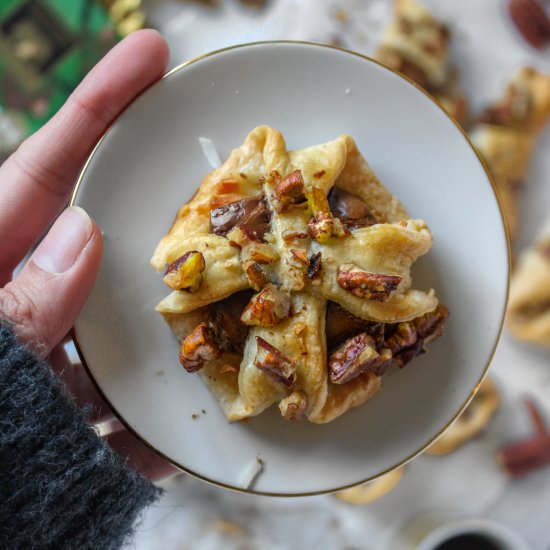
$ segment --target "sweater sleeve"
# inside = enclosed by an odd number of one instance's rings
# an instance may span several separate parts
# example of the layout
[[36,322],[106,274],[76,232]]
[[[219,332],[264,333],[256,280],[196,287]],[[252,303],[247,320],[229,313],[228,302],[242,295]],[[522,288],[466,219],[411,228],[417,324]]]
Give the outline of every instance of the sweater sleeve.
[[156,500],[160,492],[154,485],[127,466],[96,433],[45,362],[40,360],[27,348],[19,344],[10,328],[0,325],[0,548],[12,549],[112,549],[120,547],[131,535],[134,522],[142,508]]

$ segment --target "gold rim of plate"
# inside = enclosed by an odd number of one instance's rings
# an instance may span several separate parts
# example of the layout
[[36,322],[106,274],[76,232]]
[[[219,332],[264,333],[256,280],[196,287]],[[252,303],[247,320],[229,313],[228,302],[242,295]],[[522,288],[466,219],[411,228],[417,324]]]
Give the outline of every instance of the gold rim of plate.
[[[130,426],[106,396],[96,381],[86,361],[74,326],[71,333],[78,355],[92,382],[99,393],[123,425],[129,431],[144,444],[176,468],[196,478],[219,487],[249,494],[279,497],[298,497],[322,495],[340,491],[375,480],[403,466],[421,454],[442,435],[466,408],[477,392],[486,375],[495,353],[503,328],[505,317],[505,308],[489,358],[484,368],[481,376],[471,393],[450,421],[434,436],[417,450],[398,463],[377,474],[350,484],[318,491],[299,493],[281,493],[257,491],[227,484],[211,479],[185,467],[171,459],[142,437],[135,429]],[[508,226],[504,217],[502,205],[497,193],[492,177],[486,164],[462,127],[443,107],[439,101],[408,77],[394,70],[387,67],[372,57],[337,46],[311,41],[285,40],[271,40],[239,44],[219,49],[193,58],[173,68],[164,75],[162,79],[168,78],[172,75],[199,61],[227,51],[255,46],[288,44],[313,46],[341,51],[377,65],[405,80],[411,84],[437,105],[442,112],[449,118],[460,132],[482,165],[498,205],[501,219],[505,232],[507,247],[507,276],[506,305],[508,301],[510,285],[511,251]],[[105,136],[120,117],[121,112],[107,129],[94,148],[84,165],[76,183],[69,206],[75,205],[81,184],[91,161]]]

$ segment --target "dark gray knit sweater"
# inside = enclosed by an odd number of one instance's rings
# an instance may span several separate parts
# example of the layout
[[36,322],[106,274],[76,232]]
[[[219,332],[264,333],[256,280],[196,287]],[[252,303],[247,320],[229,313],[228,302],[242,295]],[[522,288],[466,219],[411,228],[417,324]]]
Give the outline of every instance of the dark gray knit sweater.
[[98,436],[46,364],[17,342],[11,330],[0,324],[0,550],[21,549],[116,549],[131,536],[133,524],[142,508],[155,500],[160,492],[152,484],[128,467]]

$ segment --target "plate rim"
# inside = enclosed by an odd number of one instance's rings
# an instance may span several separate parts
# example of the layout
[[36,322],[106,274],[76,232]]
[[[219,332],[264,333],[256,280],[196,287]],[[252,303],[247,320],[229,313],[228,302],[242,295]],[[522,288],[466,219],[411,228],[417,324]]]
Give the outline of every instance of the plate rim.
[[315,41],[299,40],[264,40],[235,44],[201,54],[175,66],[135,97],[117,116],[107,128],[90,153],[79,174],[68,206],[75,206],[80,188],[87,170],[96,152],[106,135],[117,122],[122,114],[144,93],[158,82],[166,79],[193,64],[202,60],[228,51],[268,45],[301,45],[336,50],[375,64],[411,84],[437,106],[459,131],[483,168],[497,204],[506,243],[506,292],[502,316],[491,351],[480,378],[463,404],[445,426],[418,449],[396,464],[375,475],[347,485],[315,491],[292,493],[281,493],[269,491],[258,491],[251,488],[244,488],[218,481],[198,473],[170,458],[149,442],[130,425],[107,397],[96,380],[85,358],[74,325],[70,333],[81,363],[98,393],[108,405],[116,417],[127,430],[143,444],[178,470],[217,487],[252,495],[276,497],[298,497],[317,496],[341,491],[376,480],[393,471],[403,467],[422,453],[441,437],[467,407],[478,391],[487,374],[493,359],[501,337],[505,320],[511,280],[511,248],[508,225],[503,213],[503,207],[488,167],[466,132],[454,117],[446,111],[440,101],[430,94],[410,78],[384,65],[379,61],[370,56],[338,46]]

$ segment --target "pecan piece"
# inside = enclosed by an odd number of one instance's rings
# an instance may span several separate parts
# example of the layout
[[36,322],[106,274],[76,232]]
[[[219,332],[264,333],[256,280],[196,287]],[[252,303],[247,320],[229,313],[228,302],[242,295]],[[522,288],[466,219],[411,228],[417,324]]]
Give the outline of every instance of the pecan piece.
[[373,338],[365,333],[362,333],[346,341],[343,345],[330,355],[329,362],[329,372],[331,381],[336,384],[343,384],[356,377],[374,365],[379,357]]
[[305,239],[309,236],[307,232],[300,232],[289,230],[287,230],[282,232],[282,237],[285,243],[288,243],[297,240]]
[[293,392],[288,396],[279,402],[279,408],[284,419],[291,421],[301,421],[303,418],[307,404],[307,398],[304,392],[298,390]]
[[250,285],[254,290],[259,291],[267,284],[269,283],[269,278],[267,274],[263,268],[257,263],[252,261],[250,261],[245,263],[244,271]]
[[256,336],[257,346],[257,353],[255,358],[254,365],[260,370],[265,373],[278,383],[290,388],[294,384],[296,377],[296,361],[284,354],[260,336]]
[[434,310],[414,319],[413,322],[419,337],[423,339],[425,344],[430,343],[442,335],[446,321],[449,315],[449,312],[446,306],[439,304]]
[[257,325],[265,327],[274,326],[278,324],[288,316],[290,311],[290,294],[270,283],[264,287],[262,291],[252,297],[250,301],[245,308],[241,316],[241,321],[246,325]]
[[315,216],[309,220],[307,228],[309,234],[313,239],[322,244],[326,243],[329,240],[333,233],[334,223],[334,219],[330,213],[318,212]]
[[201,369],[207,361],[213,360],[220,357],[221,351],[215,340],[214,334],[211,328],[205,323],[200,323],[183,341],[180,348],[179,357],[180,362],[187,372],[193,373]]
[[388,326],[388,330],[395,331],[385,339],[385,346],[390,349],[393,354],[392,364],[402,368],[410,362],[415,357],[426,352],[426,345],[430,343],[440,336],[443,332],[445,322],[449,315],[448,310],[445,306],[440,304],[434,310],[416,318],[411,321]]
[[391,275],[373,273],[365,271],[352,264],[344,264],[338,268],[337,277],[337,282],[340,287],[350,292],[357,297],[372,300],[383,302],[387,300],[392,292],[396,290],[403,277]]
[[296,260],[302,264],[307,266],[309,262],[307,256],[306,250],[304,249],[290,249],[290,251],[292,255]]
[[187,252],[168,266],[163,280],[167,286],[176,290],[185,290],[192,293],[198,290],[202,282],[202,273],[205,269],[205,262],[202,253],[194,250]]
[[418,335],[413,323],[411,322],[401,322],[403,323],[398,323],[394,334],[389,337],[385,342],[387,347],[395,354],[404,349],[412,346],[418,341]]
[[[281,213],[286,211],[292,206],[304,203],[307,200],[304,193],[304,183],[301,171],[299,170],[295,170],[278,182],[276,187],[271,197],[272,206],[277,213]],[[274,181],[278,181],[276,177]]]
[[310,257],[308,262],[307,277],[312,280],[316,278],[319,274],[321,270],[321,264],[322,256],[321,252],[317,252]]

